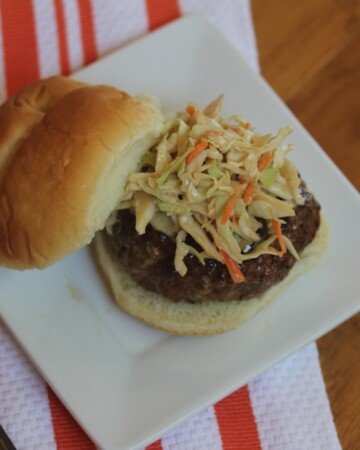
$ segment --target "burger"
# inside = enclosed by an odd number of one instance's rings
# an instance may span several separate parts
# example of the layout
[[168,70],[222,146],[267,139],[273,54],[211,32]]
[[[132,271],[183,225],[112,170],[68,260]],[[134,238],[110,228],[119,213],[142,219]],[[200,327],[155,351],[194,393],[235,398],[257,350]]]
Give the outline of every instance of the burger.
[[119,306],[128,313],[152,326],[171,333],[199,335],[223,333],[236,327],[262,309],[293,279],[315,265],[326,247],[327,230],[318,203],[287,156],[293,146],[283,142],[291,131],[290,127],[281,128],[276,134],[261,134],[242,116],[221,117],[222,96],[203,109],[191,103],[183,111],[165,121],[155,98],[148,96],[132,97],[111,87],[83,85],[68,79],[55,77],[26,88],[0,108],[0,127],[8,131],[8,140],[1,145],[0,158],[0,263],[16,269],[44,268],[92,241],[95,256]]

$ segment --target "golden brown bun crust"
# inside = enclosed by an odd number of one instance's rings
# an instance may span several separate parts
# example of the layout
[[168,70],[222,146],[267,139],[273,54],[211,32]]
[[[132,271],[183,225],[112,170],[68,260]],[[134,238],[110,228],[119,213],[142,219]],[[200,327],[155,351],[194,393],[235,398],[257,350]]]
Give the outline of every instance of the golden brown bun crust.
[[43,116],[19,146],[5,172],[0,189],[0,264],[16,269],[43,268],[90,242],[96,231],[103,228],[106,221],[122,194],[128,173],[135,170],[142,155],[157,139],[162,127],[162,115],[117,89],[103,86],[77,88],[61,98]]
[[29,135],[31,131],[42,119],[45,113],[51,108],[66,94],[85,85],[65,77],[55,76],[37,82],[31,85],[25,87],[6,101],[0,108],[0,181],[12,156],[17,150],[22,141]]
[[296,262],[286,278],[281,282],[271,288],[259,297],[243,301],[229,301],[225,302],[210,300],[200,304],[193,304],[186,302],[177,303],[170,301],[158,294],[144,289],[134,281],[118,263],[117,257],[103,232],[97,233],[94,242],[94,247],[97,260],[106,280],[110,287],[119,306],[126,312],[150,325],[159,329],[173,334],[192,335],[207,335],[224,333],[233,329],[252,317],[271,302],[290,282],[316,265],[327,246],[328,230],[326,222],[322,217],[320,227],[314,239],[303,251],[300,261]]

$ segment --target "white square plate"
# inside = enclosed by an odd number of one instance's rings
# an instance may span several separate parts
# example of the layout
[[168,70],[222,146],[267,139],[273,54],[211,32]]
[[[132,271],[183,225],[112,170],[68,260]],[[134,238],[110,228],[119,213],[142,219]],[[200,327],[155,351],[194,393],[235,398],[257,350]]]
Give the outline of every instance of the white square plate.
[[127,449],[146,444],[196,411],[226,395],[295,350],[326,332],[356,312],[360,304],[359,248],[360,212],[358,194],[285,106],[262,79],[250,69],[219,31],[199,17],[190,17],[172,24],[80,71],[75,78],[95,84],[111,84],[135,94],[146,90],[162,98],[166,110],[174,111],[184,107],[191,100],[203,105],[223,92],[225,96],[225,114],[241,112],[262,131],[275,131],[281,126],[289,124],[295,128],[291,140],[297,148],[291,156],[320,201],[331,228],[329,248],[320,265],[314,270],[291,284],[273,304],[237,330],[224,335],[211,337],[174,337],[149,328],[127,316],[115,306],[87,248],[44,271],[28,271],[23,273],[0,269],[0,313],[24,349],[65,404],[95,442],[104,449]]

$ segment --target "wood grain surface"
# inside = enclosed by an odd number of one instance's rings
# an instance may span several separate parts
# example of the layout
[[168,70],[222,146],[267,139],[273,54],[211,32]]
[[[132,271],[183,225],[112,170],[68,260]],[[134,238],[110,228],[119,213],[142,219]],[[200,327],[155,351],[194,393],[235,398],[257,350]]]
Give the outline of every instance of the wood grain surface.
[[[252,0],[252,9],[259,51],[261,69],[264,76],[300,120],[355,186],[360,189],[360,1],[350,0]],[[360,315],[357,315],[323,337],[318,342],[321,364],[333,414],[341,443],[345,450],[360,449]]]

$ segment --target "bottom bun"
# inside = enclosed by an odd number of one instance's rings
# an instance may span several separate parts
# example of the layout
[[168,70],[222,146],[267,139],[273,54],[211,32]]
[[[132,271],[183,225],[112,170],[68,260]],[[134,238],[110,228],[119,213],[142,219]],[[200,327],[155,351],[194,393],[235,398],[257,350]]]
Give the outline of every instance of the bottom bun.
[[322,216],[320,226],[314,239],[305,249],[301,255],[301,259],[297,261],[285,279],[272,287],[260,296],[251,299],[239,301],[219,301],[211,300],[200,303],[193,303],[183,302],[175,303],[156,293],[143,288],[133,279],[119,263],[116,254],[103,232],[98,232],[95,237],[94,244],[97,259],[102,271],[114,294],[117,303],[126,312],[152,326],[169,333],[187,335],[208,335],[224,333],[237,327],[242,323],[249,319],[266,306],[293,280],[315,266],[327,246],[328,228],[326,222]]

